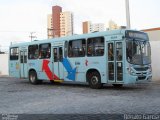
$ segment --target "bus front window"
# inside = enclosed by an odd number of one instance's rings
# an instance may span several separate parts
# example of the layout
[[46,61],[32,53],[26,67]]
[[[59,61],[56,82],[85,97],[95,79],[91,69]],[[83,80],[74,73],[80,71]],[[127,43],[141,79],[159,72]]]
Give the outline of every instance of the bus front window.
[[151,50],[150,45],[148,41],[142,41],[133,39],[135,40],[132,40],[128,39],[126,42],[126,55],[127,55],[126,57],[129,63],[134,64],[141,65],[150,64],[151,62]]

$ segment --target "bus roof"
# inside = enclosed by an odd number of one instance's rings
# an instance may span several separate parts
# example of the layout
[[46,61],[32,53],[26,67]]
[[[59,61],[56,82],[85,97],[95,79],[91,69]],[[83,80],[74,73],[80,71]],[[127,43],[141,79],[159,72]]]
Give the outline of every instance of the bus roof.
[[37,40],[30,42],[26,42],[13,44],[9,47],[25,46],[25,45],[28,46],[26,45],[38,44],[50,42],[60,42],[60,41],[62,42],[68,40],[81,39],[93,37],[102,36],[106,36],[120,34],[124,35],[126,30],[127,29],[121,29],[119,30],[111,30],[100,32],[95,32],[87,34],[83,34],[70,36],[64,37],[55,38],[42,40]]

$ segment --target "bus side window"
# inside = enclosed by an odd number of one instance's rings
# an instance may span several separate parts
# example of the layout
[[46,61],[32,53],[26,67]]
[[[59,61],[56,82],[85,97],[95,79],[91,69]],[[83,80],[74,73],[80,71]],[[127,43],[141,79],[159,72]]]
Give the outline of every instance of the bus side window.
[[62,47],[59,47],[59,61],[62,62],[63,60],[63,52]]
[[46,43],[44,44],[40,44],[39,47],[39,58],[42,59],[50,58],[51,54],[51,44],[50,43]]
[[84,57],[85,56],[86,44],[86,40],[85,39],[81,39],[79,40],[75,40],[69,41],[68,52],[68,56],[71,57]]
[[97,37],[95,38],[89,38],[87,41],[87,55],[90,56],[103,56],[104,54],[104,38],[102,37]]
[[13,47],[15,48],[11,48],[10,51],[10,60],[18,60],[19,52],[19,48],[17,47]]
[[38,53],[39,55],[38,50],[38,45],[30,45],[28,48],[28,59],[38,59]]
[[58,62],[58,57],[57,48],[54,48],[54,62]]
[[72,44],[71,40],[69,43],[68,50],[68,57],[73,57]]
[[66,58],[67,57],[68,49],[68,43],[69,42],[65,41],[64,50],[64,57]]

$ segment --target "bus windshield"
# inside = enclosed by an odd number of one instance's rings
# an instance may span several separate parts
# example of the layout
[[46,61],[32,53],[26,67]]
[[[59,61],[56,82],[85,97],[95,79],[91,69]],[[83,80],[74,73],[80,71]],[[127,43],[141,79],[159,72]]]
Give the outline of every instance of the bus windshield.
[[150,64],[151,62],[151,50],[149,41],[144,40],[146,41],[144,41],[136,39],[127,39],[126,42],[126,57],[128,62],[132,64],[143,65]]

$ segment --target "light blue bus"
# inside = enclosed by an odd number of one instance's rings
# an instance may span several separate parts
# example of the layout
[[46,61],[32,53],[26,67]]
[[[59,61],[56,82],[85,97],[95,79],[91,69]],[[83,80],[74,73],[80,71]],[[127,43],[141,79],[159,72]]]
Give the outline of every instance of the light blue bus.
[[10,76],[20,78],[29,79],[29,82],[33,84],[39,84],[44,80],[48,80],[52,82],[74,81],[75,82],[87,82],[91,88],[95,88],[96,89],[100,88],[105,84],[111,84],[116,87],[119,87],[125,84],[144,83],[151,81],[152,77],[151,58],[151,49],[148,37],[146,33],[140,31],[130,30],[115,30],[111,31],[97,32],[93,33],[80,35],[76,35],[65,37],[38,41],[34,41],[25,43],[14,44],[10,46],[9,72]]

